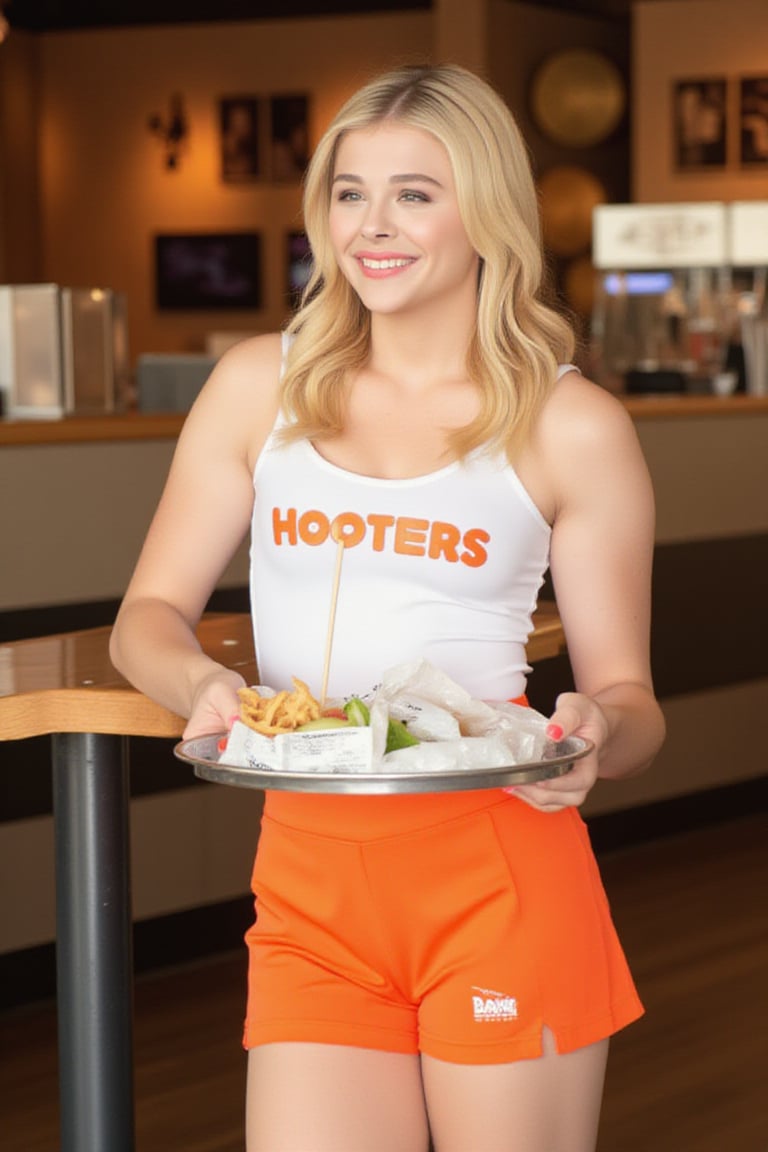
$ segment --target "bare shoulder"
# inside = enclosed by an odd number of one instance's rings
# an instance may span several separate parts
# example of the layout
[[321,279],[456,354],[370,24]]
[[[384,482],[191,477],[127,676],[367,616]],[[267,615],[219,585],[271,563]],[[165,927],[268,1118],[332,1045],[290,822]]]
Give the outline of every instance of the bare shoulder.
[[621,400],[575,370],[567,373],[557,381],[543,408],[539,429],[546,442],[552,440],[559,449],[570,444],[577,449],[594,447],[595,441],[602,442],[605,437],[635,438],[634,424]]
[[545,403],[533,434],[531,445],[543,494],[542,501],[551,522],[567,507],[590,505],[607,499],[625,497],[632,491],[648,499],[649,479],[645,462],[632,418],[620,400],[574,370],[566,374],[557,382]]
[[536,449],[547,462],[547,466],[559,474],[564,467],[582,473],[585,469],[590,472],[603,466],[615,468],[622,459],[629,465],[632,461],[641,462],[640,446],[633,421],[622,401],[575,370],[559,379],[544,405],[535,431]]
[[279,332],[245,339],[227,350],[216,365],[194,404],[185,423],[183,437],[194,440],[203,434],[210,445],[215,440],[222,446],[238,447],[249,457],[258,452],[273,426],[278,411],[282,353],[282,341]]
[[263,402],[265,396],[277,392],[279,385],[282,351],[282,341],[280,333],[270,333],[249,338],[239,342],[226,351],[216,365],[206,386],[209,391],[230,392],[246,404]]

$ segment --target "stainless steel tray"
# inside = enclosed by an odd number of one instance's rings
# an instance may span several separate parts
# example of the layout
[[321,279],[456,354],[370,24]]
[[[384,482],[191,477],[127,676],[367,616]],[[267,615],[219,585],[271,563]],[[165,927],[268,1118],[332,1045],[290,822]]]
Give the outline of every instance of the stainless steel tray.
[[308,793],[369,795],[457,791],[505,787],[544,780],[563,775],[571,770],[574,762],[589,753],[593,747],[591,742],[578,737],[569,737],[551,745],[551,753],[544,760],[504,767],[423,773],[383,772],[365,773],[303,772],[282,772],[240,768],[218,762],[218,743],[222,734],[204,736],[181,742],[173,749],[177,758],[192,765],[197,776],[206,780],[233,786],[265,790],[278,790]]

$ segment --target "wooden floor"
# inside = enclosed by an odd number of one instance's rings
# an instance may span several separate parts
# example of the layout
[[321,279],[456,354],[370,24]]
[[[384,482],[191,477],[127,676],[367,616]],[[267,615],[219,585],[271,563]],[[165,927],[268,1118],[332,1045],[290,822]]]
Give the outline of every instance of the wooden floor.
[[[616,921],[647,1009],[646,1017],[614,1039],[609,1067],[599,1152],[768,1152],[768,815],[762,815],[602,856],[601,866]],[[242,1152],[242,1104],[245,1064],[239,1041],[244,975],[244,957],[227,955],[205,964],[141,979],[136,990],[137,1152]],[[56,1024],[52,1006],[42,1005],[0,1017],[0,1146],[4,1152],[57,1152]]]

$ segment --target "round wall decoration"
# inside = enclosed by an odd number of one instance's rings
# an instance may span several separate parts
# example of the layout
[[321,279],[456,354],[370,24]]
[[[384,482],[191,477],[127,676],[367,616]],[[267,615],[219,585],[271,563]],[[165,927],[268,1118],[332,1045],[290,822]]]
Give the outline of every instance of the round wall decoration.
[[569,258],[581,254],[589,249],[592,237],[592,219],[594,206],[606,202],[607,196],[604,186],[592,173],[580,167],[568,165],[559,165],[550,169],[539,179],[538,186],[543,238],[545,246],[557,256]]
[[538,128],[555,143],[572,147],[589,147],[605,139],[615,130],[622,118],[626,104],[626,90],[624,80],[617,66],[601,52],[584,49],[572,49],[553,54],[542,63],[534,74],[530,93],[532,115]]

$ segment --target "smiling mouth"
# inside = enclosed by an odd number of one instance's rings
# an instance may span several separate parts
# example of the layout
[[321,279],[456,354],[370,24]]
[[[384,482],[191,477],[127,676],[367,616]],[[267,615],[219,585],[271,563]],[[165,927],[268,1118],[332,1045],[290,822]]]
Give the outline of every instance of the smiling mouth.
[[363,268],[372,271],[385,271],[402,268],[409,266],[415,262],[415,258],[401,258],[397,257],[377,259],[368,257],[357,257]]

